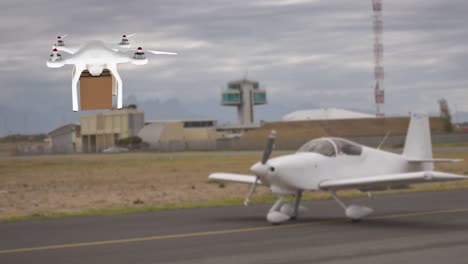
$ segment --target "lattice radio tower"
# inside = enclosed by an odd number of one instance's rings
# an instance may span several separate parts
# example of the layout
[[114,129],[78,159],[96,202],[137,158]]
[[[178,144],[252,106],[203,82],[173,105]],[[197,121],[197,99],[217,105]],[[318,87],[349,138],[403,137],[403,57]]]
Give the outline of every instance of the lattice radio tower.
[[384,78],[383,55],[383,49],[382,35],[383,31],[382,8],[382,0],[372,0],[373,16],[373,21],[374,43],[374,61],[375,65],[374,67],[375,83],[374,94],[375,92],[376,114],[377,117],[384,117],[384,103],[385,99],[384,88]]

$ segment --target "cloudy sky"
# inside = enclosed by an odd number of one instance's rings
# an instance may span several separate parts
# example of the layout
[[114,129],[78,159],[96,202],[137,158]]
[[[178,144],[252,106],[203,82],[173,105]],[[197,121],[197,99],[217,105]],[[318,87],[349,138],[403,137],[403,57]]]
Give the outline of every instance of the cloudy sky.
[[[115,44],[122,34],[137,33],[132,43],[147,48],[180,52],[179,56],[154,56],[147,66],[121,65],[120,70],[124,83],[124,103],[137,102],[147,111],[147,119],[188,118],[194,117],[215,118],[223,122],[235,120],[235,108],[220,106],[220,92],[229,80],[243,78],[248,71],[248,77],[259,81],[268,91],[269,105],[256,107],[256,120],[277,120],[291,110],[321,107],[338,107],[374,112],[373,83],[373,41],[371,0],[250,0],[242,1],[202,0],[128,1],[114,0],[88,1],[2,0],[0,4],[0,30],[2,37],[0,44],[0,134],[13,133],[46,132],[63,123],[77,121],[80,115],[71,111],[71,66],[51,70],[44,65],[57,35],[68,33],[67,44],[80,44],[96,39]],[[443,97],[447,99],[453,111],[468,112],[468,2],[463,0],[396,0],[384,1],[384,55],[386,102],[385,110],[388,115],[403,115],[414,109],[438,113],[437,100]]]

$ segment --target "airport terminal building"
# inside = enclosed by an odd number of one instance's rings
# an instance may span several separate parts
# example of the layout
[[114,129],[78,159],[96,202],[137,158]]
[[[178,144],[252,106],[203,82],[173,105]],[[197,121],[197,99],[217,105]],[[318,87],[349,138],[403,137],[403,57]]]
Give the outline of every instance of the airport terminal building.
[[[118,110],[81,116],[80,125],[74,124],[65,125],[54,130],[49,133],[50,150],[56,153],[71,153],[75,152],[96,153],[117,145],[119,139],[137,136],[141,138],[145,149],[159,151],[212,150],[262,150],[267,137],[271,130],[277,130],[276,149],[295,150],[305,142],[315,138],[324,137],[343,137],[368,146],[377,146],[386,134],[391,131],[386,141],[387,145],[396,146],[403,145],[409,122],[409,117],[395,117],[375,118],[374,116],[342,109],[321,109],[305,110],[288,114],[280,121],[249,125],[218,125],[215,119],[165,120],[145,121],[143,112],[133,107]],[[468,140],[468,133],[447,133],[444,129],[442,119],[438,117],[431,117],[430,121],[433,143],[454,143]]]
[[91,115],[85,115],[80,117],[82,144],[82,151],[86,153],[100,152],[105,149],[116,145],[117,141],[120,139],[133,136],[137,136],[138,132],[144,127],[144,113],[134,108],[124,108],[119,110],[114,110],[110,112],[102,113]]

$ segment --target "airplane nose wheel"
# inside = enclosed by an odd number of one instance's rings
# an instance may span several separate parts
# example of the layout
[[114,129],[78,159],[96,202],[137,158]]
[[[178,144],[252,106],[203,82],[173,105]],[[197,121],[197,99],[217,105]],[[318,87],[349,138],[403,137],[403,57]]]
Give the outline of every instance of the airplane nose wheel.
[[267,215],[267,221],[275,225],[278,224],[288,221],[290,218],[290,216],[278,210],[282,206],[284,199],[284,195],[281,195],[277,201],[274,204],[269,211]]
[[267,215],[267,219],[270,223],[275,224],[279,224],[285,222],[289,220],[294,220],[298,218],[300,212],[306,211],[308,209],[300,205],[302,195],[302,191],[297,191],[295,198],[294,204],[288,203],[284,203],[284,195],[281,195],[269,211]]

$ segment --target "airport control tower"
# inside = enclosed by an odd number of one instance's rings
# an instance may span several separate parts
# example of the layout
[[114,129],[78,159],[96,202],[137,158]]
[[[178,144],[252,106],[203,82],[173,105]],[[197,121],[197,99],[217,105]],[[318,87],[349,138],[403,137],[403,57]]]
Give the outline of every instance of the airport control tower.
[[238,118],[238,123],[242,126],[246,126],[253,125],[254,121],[254,111],[253,106],[256,105],[267,104],[266,95],[266,91],[259,88],[259,84],[257,81],[253,81],[245,79],[242,80],[232,81],[228,83],[227,89],[223,90],[222,95],[222,105],[227,106],[237,106]]

